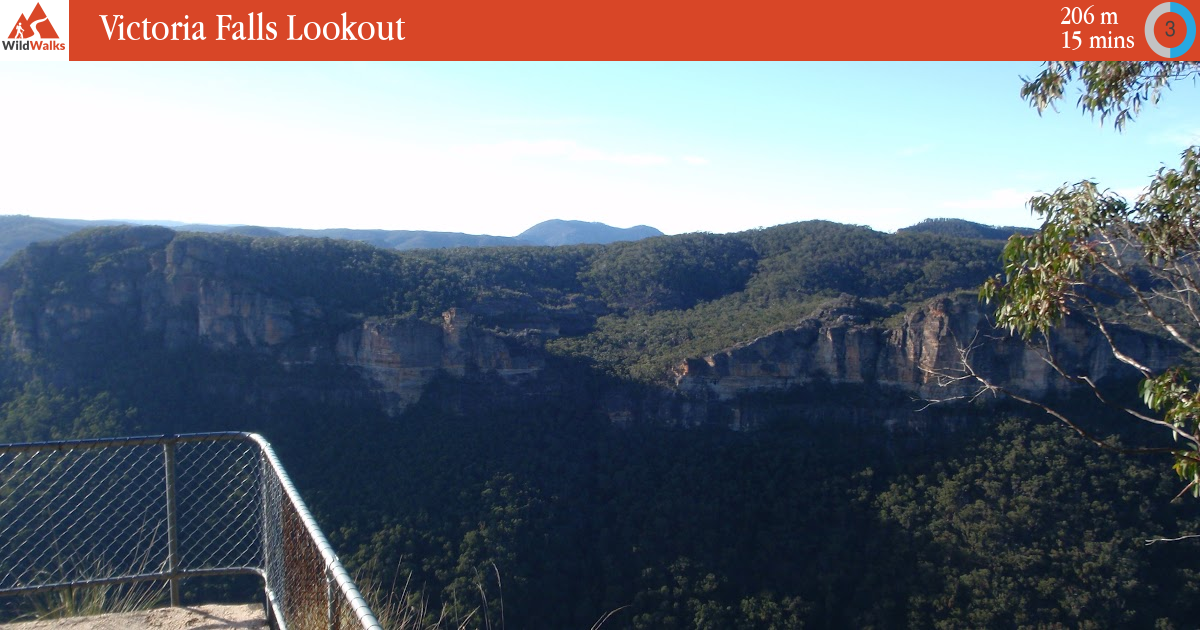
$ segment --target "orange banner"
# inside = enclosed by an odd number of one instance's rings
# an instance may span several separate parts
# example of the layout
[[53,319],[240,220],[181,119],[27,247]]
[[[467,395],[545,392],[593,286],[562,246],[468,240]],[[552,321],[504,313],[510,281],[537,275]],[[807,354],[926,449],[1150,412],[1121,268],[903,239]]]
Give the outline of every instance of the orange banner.
[[332,0],[322,3],[301,3],[276,0],[75,0],[70,7],[70,39],[64,43],[72,60],[704,60],[798,59],[803,60],[945,60],[1044,59],[1129,60],[1200,59],[1200,47],[1195,47],[1195,8],[1176,2],[1128,1],[1089,5],[1039,1],[901,3],[764,2],[744,3],[685,0],[611,0],[604,2],[558,0],[484,1],[480,0],[384,2],[377,0]]

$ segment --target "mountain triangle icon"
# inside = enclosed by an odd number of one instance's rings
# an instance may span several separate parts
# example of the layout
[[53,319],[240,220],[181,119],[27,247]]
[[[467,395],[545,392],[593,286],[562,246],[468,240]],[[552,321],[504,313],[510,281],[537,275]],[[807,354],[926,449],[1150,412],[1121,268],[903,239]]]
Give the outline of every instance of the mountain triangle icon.
[[8,39],[25,39],[32,38],[35,34],[42,39],[58,39],[58,35],[38,1],[28,18],[22,13],[9,34]]

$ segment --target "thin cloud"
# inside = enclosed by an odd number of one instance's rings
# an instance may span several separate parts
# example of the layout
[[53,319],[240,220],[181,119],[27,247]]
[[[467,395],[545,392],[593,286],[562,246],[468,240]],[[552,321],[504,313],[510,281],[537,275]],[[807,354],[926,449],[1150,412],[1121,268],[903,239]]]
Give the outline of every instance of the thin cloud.
[[1111,189],[1113,193],[1115,193],[1131,203],[1137,201],[1139,197],[1140,197],[1148,191],[1148,187],[1142,186],[1144,187],[1132,187]]
[[1166,144],[1178,146],[1192,146],[1200,144],[1200,129],[1187,129],[1189,130],[1177,129],[1152,135],[1151,139],[1154,143],[1161,144]]
[[706,165],[711,164],[709,160],[705,158],[696,156],[684,156],[680,159],[689,164],[696,165]]
[[484,118],[474,121],[480,125],[503,126],[555,127],[588,125],[596,123],[596,118],[579,117],[540,118],[530,117],[502,117],[500,118]]
[[926,143],[920,145],[902,148],[896,153],[901,157],[911,157],[927,153],[933,150],[934,144]]
[[1030,191],[1022,191],[1010,188],[991,190],[985,197],[979,198],[943,202],[940,207],[950,209],[977,210],[1003,210],[1024,207],[1030,199],[1038,193]]
[[548,158],[558,158],[573,161],[602,162],[634,166],[648,166],[668,164],[671,160],[665,156],[654,154],[640,154],[608,152],[584,146],[573,141],[561,140],[531,141],[518,140],[494,144],[470,145],[462,148],[462,152],[472,156],[495,159]]

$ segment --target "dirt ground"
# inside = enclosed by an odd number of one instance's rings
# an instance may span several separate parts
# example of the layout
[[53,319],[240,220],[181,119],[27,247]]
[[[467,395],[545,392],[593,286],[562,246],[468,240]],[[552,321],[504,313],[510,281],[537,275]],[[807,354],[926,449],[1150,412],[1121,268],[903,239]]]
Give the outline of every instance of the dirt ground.
[[0,623],[0,630],[56,630],[60,629],[81,630],[202,630],[261,629],[267,627],[262,605],[211,605],[183,608],[163,608],[133,613],[108,614],[55,620],[24,622],[4,625]]

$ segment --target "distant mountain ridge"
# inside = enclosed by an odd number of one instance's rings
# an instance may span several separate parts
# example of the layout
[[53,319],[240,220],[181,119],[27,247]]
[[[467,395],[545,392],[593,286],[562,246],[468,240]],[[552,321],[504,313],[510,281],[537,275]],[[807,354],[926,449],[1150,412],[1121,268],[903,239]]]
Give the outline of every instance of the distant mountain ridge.
[[[399,250],[452,248],[456,247],[549,246],[588,244],[605,244],[622,241],[632,241],[663,235],[662,231],[641,224],[630,228],[617,228],[603,223],[555,219],[542,222],[514,237],[469,234],[456,232],[338,228],[313,230],[309,229],[255,226],[251,225],[225,226],[206,224],[185,224],[167,221],[153,222],[178,231],[236,234],[262,238],[297,236],[319,238],[331,238],[364,242],[382,248]],[[0,264],[30,243],[56,239],[87,228],[125,224],[129,222],[114,220],[91,221],[41,218],[19,215],[0,216]]]
[[[554,219],[542,222],[513,237],[430,231],[337,228],[329,229],[305,229],[246,225],[232,226],[204,224],[186,224],[170,221],[151,222],[178,231],[234,234],[262,238],[299,236],[357,241],[387,249],[402,250],[466,247],[539,246],[556,246],[634,241],[665,235],[659,230],[646,225],[618,228],[598,222]],[[41,218],[22,215],[0,215],[0,264],[30,243],[53,240],[87,228],[127,224],[132,222],[116,220],[95,221]],[[991,226],[960,219],[932,218],[897,231],[964,238],[991,240],[1004,240],[1015,233],[1028,234],[1034,232],[1032,228]]]
[[0,216],[0,264],[22,248],[34,242],[51,241],[78,231],[87,227],[98,227],[104,223],[96,222],[89,225],[81,225],[76,222],[38,218],[21,215]]
[[641,225],[628,228],[616,228],[602,223],[554,219],[542,222],[526,230],[516,237],[518,240],[533,244],[557,246],[589,243],[600,244],[622,241],[634,241],[664,235],[660,230],[649,226]]
[[992,226],[954,218],[930,218],[912,226],[902,228],[897,232],[906,232],[935,234],[943,236],[989,240],[1006,240],[1014,234],[1028,235],[1034,232],[1033,228],[1009,226]]

